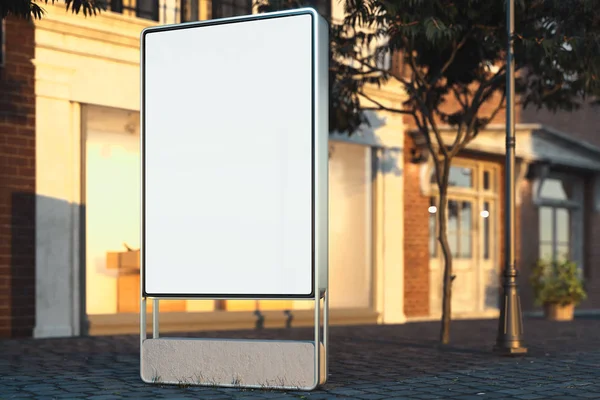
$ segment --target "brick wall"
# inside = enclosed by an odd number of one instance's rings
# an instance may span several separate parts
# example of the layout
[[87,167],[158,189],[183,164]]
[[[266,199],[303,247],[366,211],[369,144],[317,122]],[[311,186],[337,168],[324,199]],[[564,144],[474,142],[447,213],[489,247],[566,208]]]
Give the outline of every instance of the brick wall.
[[571,112],[562,111],[553,113],[543,109],[539,111],[533,108],[528,108],[520,112],[518,122],[523,123],[533,123],[542,124],[569,135],[575,139],[586,141],[596,146],[600,147],[600,107],[596,107],[586,104],[579,110]]
[[414,148],[412,140],[409,136],[405,134],[404,153],[404,273],[404,309],[406,317],[425,316],[429,315],[429,250],[428,246],[429,236],[428,215],[429,198],[421,194],[419,175],[419,165],[411,162],[412,155],[410,150]]
[[[484,103],[480,106],[479,110],[478,117],[483,118],[491,117],[493,112],[498,105],[501,99],[502,93],[497,91]],[[446,101],[440,108],[440,110],[446,113],[456,112],[462,108],[452,95],[446,96]],[[505,109],[501,109],[495,116],[490,123],[493,124],[505,124]],[[479,86],[475,85],[472,90],[473,92],[477,90]],[[444,123],[438,120],[439,125]]]
[[34,57],[34,27],[32,23],[8,18],[5,22],[5,36],[6,62],[4,67],[0,68],[0,337],[31,336],[35,317],[35,112],[34,67],[31,61]]

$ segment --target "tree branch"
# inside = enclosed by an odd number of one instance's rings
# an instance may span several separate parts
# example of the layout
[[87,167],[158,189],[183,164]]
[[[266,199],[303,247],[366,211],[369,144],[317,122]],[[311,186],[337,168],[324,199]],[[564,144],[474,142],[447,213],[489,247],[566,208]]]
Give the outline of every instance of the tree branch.
[[436,77],[436,81],[440,79],[453,62],[458,52],[466,43],[471,34],[471,30],[465,34],[465,35],[461,41],[455,46],[449,58],[443,66],[440,71],[438,75],[438,77]]
[[465,147],[462,144],[462,142],[463,136],[467,136],[465,135],[469,133],[464,129],[464,124],[460,124],[454,141],[452,145],[451,150],[449,154],[450,159],[457,155],[460,150]]
[[506,108],[505,101],[506,97],[506,93],[504,92],[503,92],[500,100],[497,106],[491,113],[489,117],[487,118],[488,122],[492,122],[497,115],[501,110]]
[[385,111],[399,114],[412,115],[416,114],[414,110],[407,109],[403,109],[388,107],[384,105],[380,102],[374,99],[362,91],[361,90],[358,94],[362,96],[369,101],[378,107],[361,107],[362,110]]
[[[490,123],[497,115],[501,110],[506,108],[505,105],[506,94],[505,90],[502,94],[497,106],[496,106],[487,119],[486,125]],[[470,131],[465,140],[465,147],[473,140],[474,140],[477,135],[480,131],[474,126],[476,119],[471,122]]]
[[462,99],[455,86],[451,86],[453,87],[451,89],[454,95],[454,96],[459,103],[463,109],[463,110],[466,109],[467,105]]
[[[431,127],[435,136],[437,142],[440,150],[444,156],[444,158],[448,159],[449,154],[447,149],[444,143],[443,138],[438,128],[437,124],[433,115],[427,111],[426,110],[425,115],[425,116]],[[423,113],[423,110],[420,111]]]
[[406,38],[403,38],[406,48],[405,53],[409,60],[409,64],[413,73],[417,79],[417,85],[424,87],[429,91],[430,87],[425,79],[425,77],[417,66],[415,62],[413,54],[412,47],[408,46],[408,42]]

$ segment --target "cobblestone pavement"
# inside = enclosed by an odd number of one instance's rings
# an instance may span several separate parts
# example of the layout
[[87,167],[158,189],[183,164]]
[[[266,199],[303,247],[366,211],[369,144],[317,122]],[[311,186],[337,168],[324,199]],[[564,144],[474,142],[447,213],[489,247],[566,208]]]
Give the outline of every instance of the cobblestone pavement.
[[[437,346],[439,323],[433,322],[386,326],[332,327],[330,337],[330,375],[328,385],[314,392],[291,392],[149,385],[139,379],[138,336],[123,336],[52,339],[0,340],[0,399],[26,398],[41,399],[110,399],[131,398],[208,399],[365,399],[551,399],[600,398],[600,319],[584,319],[563,323],[529,319],[525,323],[525,337],[530,353],[525,357],[507,358],[494,355],[491,350],[496,334],[496,321],[454,321],[452,327],[452,345],[444,348]],[[166,336],[307,339],[312,330],[298,329],[237,332],[216,332]]]

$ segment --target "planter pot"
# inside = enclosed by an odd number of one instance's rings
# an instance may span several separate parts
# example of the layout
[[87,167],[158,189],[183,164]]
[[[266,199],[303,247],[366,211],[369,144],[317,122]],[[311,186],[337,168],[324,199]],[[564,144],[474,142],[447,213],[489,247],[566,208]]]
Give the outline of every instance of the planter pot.
[[552,303],[554,304],[544,304],[544,314],[546,319],[552,321],[569,321],[573,320],[574,314],[574,304],[563,305]]

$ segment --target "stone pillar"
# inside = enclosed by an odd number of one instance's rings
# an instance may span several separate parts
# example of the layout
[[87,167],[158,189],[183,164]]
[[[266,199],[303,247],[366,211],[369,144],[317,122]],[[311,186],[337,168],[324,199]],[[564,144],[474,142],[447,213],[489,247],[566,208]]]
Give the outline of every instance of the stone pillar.
[[36,318],[35,337],[53,337],[76,336],[82,334],[82,321],[85,315],[84,304],[85,295],[81,264],[84,244],[82,226],[81,181],[82,167],[81,154],[81,112],[79,104],[70,101],[71,93],[70,83],[73,71],[36,61],[36,139],[38,144],[36,154],[37,171],[36,232]]

